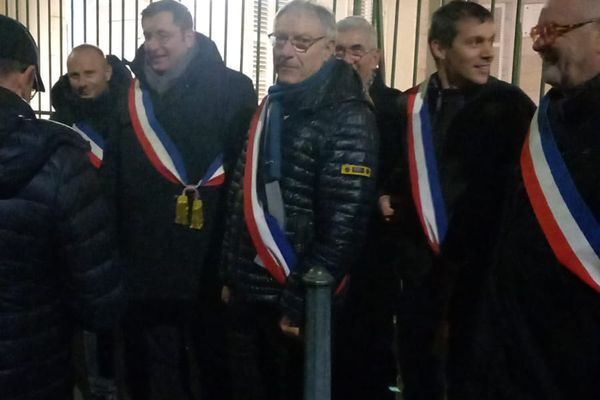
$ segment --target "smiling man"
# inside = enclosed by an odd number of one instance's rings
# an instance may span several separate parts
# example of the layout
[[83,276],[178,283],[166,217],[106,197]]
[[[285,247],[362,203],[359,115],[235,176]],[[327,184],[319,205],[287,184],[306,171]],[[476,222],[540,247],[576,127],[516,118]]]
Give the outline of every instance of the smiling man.
[[598,183],[598,171],[600,163],[600,4],[597,0],[549,0],[542,11],[538,23],[531,31],[533,46],[543,60],[542,79],[553,87],[541,100],[527,139],[523,145],[517,186],[509,202],[494,262],[482,291],[482,311],[472,335],[472,350],[462,362],[463,370],[449,398],[460,400],[488,399],[493,400],[516,399],[590,400],[598,398],[598,372],[600,368],[600,344],[597,339],[600,331],[600,269],[599,248],[600,194]]
[[221,285],[215,282],[224,222],[224,194],[256,104],[256,98],[250,78],[226,67],[213,41],[194,30],[194,22],[190,12],[180,1],[160,0],[149,5],[140,13],[144,40],[130,66],[135,76],[121,110],[120,131],[108,145],[105,160],[106,174],[115,199],[119,243],[128,279],[130,294],[130,311],[124,323],[127,381],[131,399],[226,399],[228,386],[224,385],[224,356],[219,355],[225,336],[217,331],[223,321],[216,315]]
[[407,400],[442,398],[444,389],[443,369],[441,365],[449,326],[451,341],[462,339],[472,308],[471,297],[479,289],[481,269],[476,268],[490,257],[489,249],[497,236],[501,206],[505,195],[505,188],[534,108],[532,102],[517,88],[489,76],[494,54],[495,25],[489,11],[475,2],[453,1],[438,9],[433,15],[429,35],[429,46],[438,70],[424,82],[404,94],[405,128],[400,139],[402,154],[396,169],[387,180],[380,202],[382,214],[391,224],[397,224],[398,240],[396,262],[402,284],[398,314],[400,362],[405,385],[404,395]]
[[225,264],[223,298],[229,305],[231,316],[230,346],[233,376],[234,398],[243,400],[302,399],[302,346],[299,337],[304,317],[304,290],[301,278],[310,269],[318,266],[326,269],[334,278],[337,294],[343,292],[349,271],[356,261],[366,230],[366,224],[375,196],[375,180],[377,156],[375,119],[364,96],[360,79],[349,64],[334,58],[335,21],[331,11],[311,1],[295,0],[283,7],[277,14],[271,39],[277,80],[254,117],[246,150],[237,166],[229,198],[229,215],[224,251]]

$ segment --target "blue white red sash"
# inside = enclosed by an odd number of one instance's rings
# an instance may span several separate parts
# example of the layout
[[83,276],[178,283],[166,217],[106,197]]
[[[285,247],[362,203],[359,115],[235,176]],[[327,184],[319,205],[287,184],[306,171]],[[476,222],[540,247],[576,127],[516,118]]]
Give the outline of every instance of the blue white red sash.
[[521,161],[522,174],[526,190],[537,219],[547,240],[560,263],[566,267],[596,291],[600,291],[600,226],[578,191],[558,148],[547,116],[548,100],[547,96],[542,99],[539,108],[532,121],[529,133],[522,150]]
[[258,194],[258,186],[259,154],[261,146],[261,139],[268,112],[268,95],[263,100],[253,117],[250,128],[244,175],[244,216],[252,240],[261,262],[273,277],[281,284],[285,283],[290,272],[296,265],[297,259],[292,246],[276,219],[265,210]]
[[102,164],[104,147],[104,140],[102,136],[88,124],[84,122],[76,122],[72,127],[80,136],[90,144],[91,149],[88,155],[91,162],[96,168],[100,168]]
[[[153,166],[170,182],[186,186],[190,186],[186,169],[181,155],[173,142],[156,118],[149,93],[141,88],[139,80],[135,78],[130,86],[128,103],[130,115],[134,131],[143,149]],[[222,153],[212,162],[203,178],[194,187],[222,185],[225,178]]]
[[426,97],[429,79],[412,89],[408,99],[408,149],[410,178],[412,195],[421,224],[430,245],[434,252],[438,253],[447,231],[447,222],[446,209],[442,193],[433,141],[432,122],[428,102]]

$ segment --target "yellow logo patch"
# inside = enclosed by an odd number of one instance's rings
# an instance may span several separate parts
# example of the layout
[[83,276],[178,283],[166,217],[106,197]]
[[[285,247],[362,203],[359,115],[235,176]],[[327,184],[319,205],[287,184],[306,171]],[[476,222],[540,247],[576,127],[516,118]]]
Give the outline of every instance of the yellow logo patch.
[[344,175],[353,175],[358,176],[371,177],[371,168],[365,166],[348,164],[343,164],[341,168],[341,173]]

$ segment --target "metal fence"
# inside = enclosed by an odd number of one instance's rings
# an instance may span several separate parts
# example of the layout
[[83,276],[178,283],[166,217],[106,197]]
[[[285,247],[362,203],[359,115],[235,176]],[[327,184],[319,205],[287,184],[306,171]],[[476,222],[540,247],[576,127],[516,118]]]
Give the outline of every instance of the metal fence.
[[[0,13],[18,19],[30,29],[40,48],[42,75],[48,89],[66,71],[65,61],[72,48],[83,43],[95,44],[108,53],[132,61],[136,50],[143,41],[139,14],[152,0],[0,0]],[[188,7],[194,19],[196,29],[214,40],[228,66],[244,73],[252,78],[259,96],[264,95],[274,78],[271,50],[267,37],[276,11],[291,0],[179,0]],[[446,1],[442,0],[320,0],[333,10],[338,20],[350,15],[363,15],[377,26],[380,45],[384,54],[381,64],[385,69],[386,82],[391,86],[406,89],[423,79],[436,68],[429,54],[426,37],[431,13]],[[523,35],[534,25],[542,5],[542,0],[484,0],[478,2],[494,11],[498,28],[493,74],[502,79],[519,84],[535,100],[544,89],[540,81],[541,64]],[[50,114],[52,107],[49,91],[40,95],[31,103],[43,117]]]

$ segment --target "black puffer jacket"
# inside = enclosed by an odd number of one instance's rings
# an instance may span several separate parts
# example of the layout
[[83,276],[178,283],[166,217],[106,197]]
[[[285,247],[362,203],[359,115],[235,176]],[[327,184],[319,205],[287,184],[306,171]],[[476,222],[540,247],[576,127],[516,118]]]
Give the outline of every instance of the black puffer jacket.
[[[204,211],[204,228],[198,230],[174,223],[176,199],[182,192],[183,185],[171,183],[157,171],[144,151],[133,129],[126,98],[122,98],[119,132],[108,141],[103,169],[115,201],[118,225],[118,241],[126,266],[128,285],[132,300],[138,302],[192,301],[197,299],[205,266],[214,267],[216,272],[224,227],[225,185],[199,188]],[[191,183],[198,183],[218,154],[223,154],[226,179],[230,178],[233,163],[237,160],[251,116],[256,106],[256,99],[251,80],[240,73],[227,68],[223,62],[214,43],[203,35],[196,33],[195,53],[183,74],[174,80],[171,87],[162,94],[150,88],[144,71],[145,55],[143,46],[139,48],[131,67],[144,89],[148,89],[157,119],[180,153]]]
[[86,143],[59,125],[36,119],[32,110],[22,99],[6,89],[0,88],[0,396],[3,400],[16,399],[67,399],[71,390],[71,341],[73,324],[80,321],[87,330],[108,329],[118,318],[123,293],[121,274],[114,262],[114,248],[107,224],[107,208],[99,195],[100,189],[94,171],[85,155]]
[[118,99],[127,93],[131,79],[131,74],[123,62],[113,55],[109,55],[105,58],[112,68],[112,74],[108,90],[95,99],[83,99],[73,92],[66,74],[62,76],[53,86],[51,92],[52,105],[56,111],[52,115],[51,119],[65,124],[70,126],[78,122],[83,121],[89,123],[105,140],[115,122]]
[[[245,151],[236,167],[229,199],[229,216],[225,246],[226,283],[232,286],[235,298],[241,301],[278,303],[283,290],[282,303],[285,313],[297,320],[301,318],[303,296],[301,276],[312,267],[319,266],[326,268],[338,284],[352,265],[361,248],[368,218],[375,199],[375,175],[377,160],[376,124],[363,93],[358,77],[349,65],[337,60],[332,73],[316,87],[311,87],[283,105],[281,187],[285,212],[285,231],[299,259],[297,268],[290,276],[284,288],[261,267],[253,263],[256,253],[247,230],[243,212],[243,173],[245,165]],[[365,165],[373,170],[371,177],[344,175],[340,171],[343,164]]]

